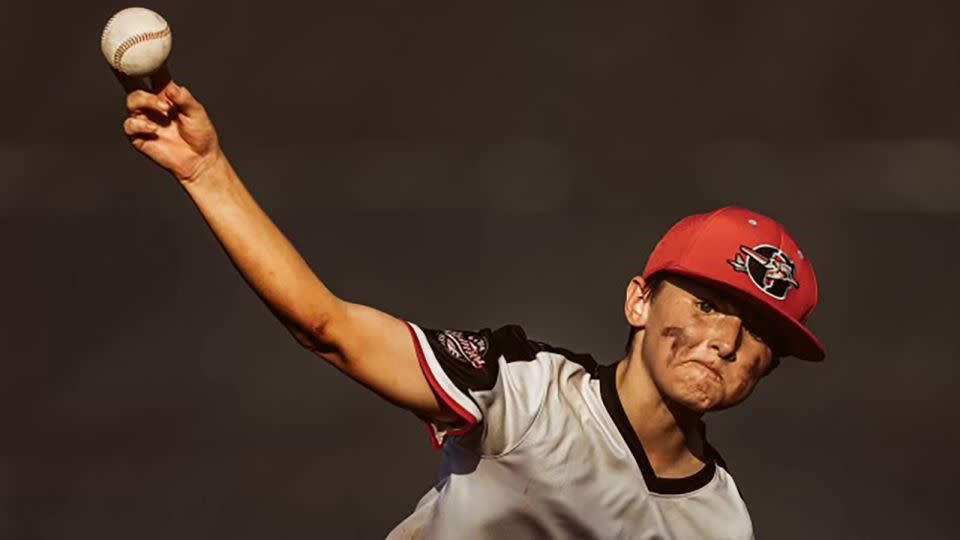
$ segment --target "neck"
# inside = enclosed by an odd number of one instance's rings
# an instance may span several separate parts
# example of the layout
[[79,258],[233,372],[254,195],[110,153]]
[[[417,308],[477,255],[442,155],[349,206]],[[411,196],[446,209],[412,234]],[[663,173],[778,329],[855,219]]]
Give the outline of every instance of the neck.
[[640,440],[652,465],[659,476],[671,475],[682,476],[696,472],[706,460],[706,443],[699,427],[702,414],[682,406],[661,393],[654,383],[642,359],[635,353],[618,364],[616,375],[617,390],[623,407],[632,427]]

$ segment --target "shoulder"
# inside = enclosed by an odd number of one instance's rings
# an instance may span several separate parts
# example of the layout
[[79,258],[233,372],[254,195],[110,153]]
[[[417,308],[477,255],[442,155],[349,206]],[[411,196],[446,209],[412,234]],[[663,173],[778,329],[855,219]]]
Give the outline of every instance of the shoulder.
[[521,390],[528,400],[543,396],[544,388],[576,372],[595,374],[598,365],[589,354],[579,353],[542,341],[530,339],[522,326],[515,324],[508,324],[494,329],[486,328],[475,330],[421,328],[411,325],[422,344],[423,364],[430,377],[438,380],[438,386],[454,386],[475,398],[480,397],[475,393],[492,391],[499,393],[506,389]]
[[538,353],[545,353],[554,355],[561,359],[561,365],[565,364],[574,369],[581,369],[591,376],[596,377],[599,369],[599,365],[589,353],[574,352],[566,348],[538,341],[531,341],[536,348]]
[[541,341],[530,339],[522,326],[515,324],[506,324],[495,329],[487,328],[476,330],[416,328],[422,333],[422,339],[428,343],[432,352],[448,360],[452,360],[479,371],[494,368],[499,360],[508,363],[534,361],[541,357],[541,353],[553,354],[580,365],[592,372],[596,370],[597,365],[590,354],[579,353]]
[[485,425],[485,448],[491,452],[508,447],[514,439],[519,439],[536,417],[547,396],[572,373],[597,369],[592,357],[528,338],[526,331],[518,324],[474,330],[426,328],[407,322],[412,333],[421,367],[432,390],[461,420],[449,425],[433,426],[434,442],[439,445],[447,434],[462,434],[481,422]]

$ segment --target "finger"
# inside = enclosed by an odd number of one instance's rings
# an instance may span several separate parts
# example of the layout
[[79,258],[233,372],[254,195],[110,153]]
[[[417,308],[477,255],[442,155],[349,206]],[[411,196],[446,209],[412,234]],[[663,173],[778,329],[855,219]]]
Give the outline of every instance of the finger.
[[147,152],[146,148],[147,144],[152,143],[156,138],[155,136],[145,135],[140,135],[138,136],[134,136],[130,138],[131,144],[139,151],[143,152]]
[[157,95],[144,90],[137,90],[127,96],[127,105],[128,111],[132,113],[140,111],[154,112],[165,116],[171,111],[171,104],[165,99]]
[[201,117],[206,114],[203,107],[186,87],[178,85],[172,81],[163,89],[163,95],[172,101],[177,107],[181,113],[188,117]]
[[132,117],[126,119],[123,124],[125,134],[129,136],[134,136],[148,134],[153,134],[160,128],[157,124],[145,118],[139,117]]
[[110,66],[111,70],[127,94],[129,94],[138,90],[148,90],[146,80],[141,77],[133,77],[125,74]]

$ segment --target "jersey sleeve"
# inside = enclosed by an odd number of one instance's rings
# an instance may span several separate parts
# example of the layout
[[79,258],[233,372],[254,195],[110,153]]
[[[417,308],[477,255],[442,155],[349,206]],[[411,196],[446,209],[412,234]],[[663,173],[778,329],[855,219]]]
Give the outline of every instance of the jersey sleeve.
[[516,444],[531,425],[542,405],[551,379],[551,363],[548,356],[539,355],[540,349],[537,342],[529,341],[520,326],[508,325],[495,330],[485,329],[474,331],[425,329],[407,321],[424,375],[435,393],[460,418],[456,424],[444,425],[426,422],[434,446],[440,448],[447,437],[464,435],[478,428],[483,430],[479,443],[484,454],[503,453]]

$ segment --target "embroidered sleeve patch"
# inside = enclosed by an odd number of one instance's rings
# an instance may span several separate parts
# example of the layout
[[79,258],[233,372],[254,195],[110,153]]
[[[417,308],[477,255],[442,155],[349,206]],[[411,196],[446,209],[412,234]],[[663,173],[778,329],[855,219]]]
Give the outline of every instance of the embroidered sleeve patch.
[[437,333],[436,338],[450,357],[471,365],[476,369],[482,369],[485,364],[484,357],[490,348],[488,339],[483,334],[451,330],[445,330]]

